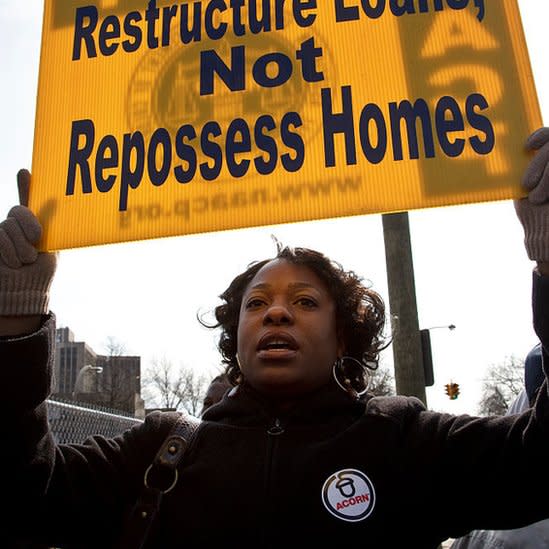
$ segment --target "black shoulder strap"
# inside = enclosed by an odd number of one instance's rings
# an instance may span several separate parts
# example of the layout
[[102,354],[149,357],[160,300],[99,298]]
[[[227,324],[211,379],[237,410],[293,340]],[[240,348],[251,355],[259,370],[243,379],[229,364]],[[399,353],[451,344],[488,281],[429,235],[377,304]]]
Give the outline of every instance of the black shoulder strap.
[[[158,512],[163,495],[172,490],[178,481],[178,472],[177,467],[201,422],[199,418],[186,414],[181,414],[157,453],[153,461],[146,470],[144,477],[144,487],[126,522],[118,548],[119,549],[143,549],[151,527]],[[154,479],[158,471],[162,472],[162,478],[165,479],[167,473],[171,475],[171,482],[160,487],[155,485]]]

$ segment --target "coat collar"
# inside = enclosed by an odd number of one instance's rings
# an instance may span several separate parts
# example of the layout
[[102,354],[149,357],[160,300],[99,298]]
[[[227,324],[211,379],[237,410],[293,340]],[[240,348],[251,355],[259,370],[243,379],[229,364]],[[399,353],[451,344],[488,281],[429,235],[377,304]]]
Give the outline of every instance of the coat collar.
[[247,384],[237,386],[227,393],[219,403],[213,406],[205,412],[203,419],[210,421],[243,425],[258,425],[268,423],[275,417],[298,423],[315,423],[330,420],[340,416],[358,416],[364,413],[365,406],[364,402],[354,400],[337,386],[333,381],[319,390],[304,396],[295,406],[282,414],[278,413],[273,404],[262,395]]

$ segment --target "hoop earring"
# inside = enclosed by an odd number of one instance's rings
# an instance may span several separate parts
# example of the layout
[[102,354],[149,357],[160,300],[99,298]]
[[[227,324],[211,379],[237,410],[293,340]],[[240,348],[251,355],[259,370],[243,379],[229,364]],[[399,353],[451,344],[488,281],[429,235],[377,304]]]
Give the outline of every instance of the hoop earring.
[[369,383],[368,384],[369,379],[367,380],[365,388],[359,392],[352,386],[352,381],[347,377],[343,377],[343,383],[339,380],[337,375],[339,370],[342,376],[345,376],[344,369],[344,361],[348,360],[352,361],[360,366],[361,370],[363,370],[364,366],[358,359],[350,356],[337,357],[333,365],[332,371],[333,377],[339,387],[344,391],[350,394],[355,400],[367,392]]
[[242,384],[243,378],[242,368],[238,354],[235,354],[235,358],[238,368],[238,373],[235,377],[235,381],[236,385],[238,385]]

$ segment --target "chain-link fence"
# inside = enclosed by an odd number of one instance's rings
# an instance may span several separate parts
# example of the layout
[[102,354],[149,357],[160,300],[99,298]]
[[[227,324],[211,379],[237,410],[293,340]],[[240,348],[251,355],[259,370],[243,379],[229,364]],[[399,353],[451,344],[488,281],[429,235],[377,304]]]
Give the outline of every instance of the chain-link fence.
[[47,400],[49,422],[55,438],[58,443],[81,443],[92,435],[98,434],[108,437],[115,436],[143,421],[128,414],[115,410],[111,410],[90,404],[82,405],[56,400]]

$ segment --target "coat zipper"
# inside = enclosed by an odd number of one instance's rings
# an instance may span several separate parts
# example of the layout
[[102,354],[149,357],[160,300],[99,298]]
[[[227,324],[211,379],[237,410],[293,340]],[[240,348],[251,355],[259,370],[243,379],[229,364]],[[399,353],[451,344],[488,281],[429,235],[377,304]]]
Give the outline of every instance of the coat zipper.
[[263,523],[263,538],[261,546],[265,548],[269,546],[269,540],[271,537],[269,534],[271,527],[276,527],[276,524],[271,524],[273,512],[271,494],[272,484],[272,480],[275,458],[275,454],[278,446],[279,436],[283,434],[285,430],[279,418],[275,418],[266,431],[268,436],[266,457],[265,464],[265,482],[264,486],[265,500],[267,502]]

